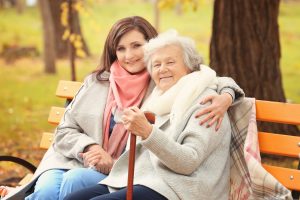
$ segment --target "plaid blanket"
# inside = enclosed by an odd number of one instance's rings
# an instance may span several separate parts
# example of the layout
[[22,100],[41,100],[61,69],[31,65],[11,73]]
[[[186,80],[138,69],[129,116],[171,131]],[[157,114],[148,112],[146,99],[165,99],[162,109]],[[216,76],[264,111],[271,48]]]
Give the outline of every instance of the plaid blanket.
[[246,98],[238,104],[231,107],[228,112],[231,122],[232,129],[231,154],[231,177],[230,182],[231,186],[230,191],[230,200],[248,200],[253,199],[257,200],[264,199],[271,199],[278,200],[276,199],[292,200],[291,192],[281,184],[269,173],[262,167],[258,142],[257,127],[256,120],[255,99],[251,98]]

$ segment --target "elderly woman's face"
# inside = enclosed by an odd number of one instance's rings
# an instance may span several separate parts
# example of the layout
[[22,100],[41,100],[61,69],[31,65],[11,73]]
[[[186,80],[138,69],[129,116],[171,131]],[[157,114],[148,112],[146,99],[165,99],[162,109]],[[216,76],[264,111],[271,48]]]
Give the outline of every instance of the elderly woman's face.
[[122,36],[117,46],[116,51],[116,55],[119,62],[122,67],[130,73],[136,73],[141,71],[145,69],[145,65],[143,60],[144,54],[143,48],[142,47],[145,43],[146,41],[143,34],[140,32],[136,30],[132,30]]
[[185,65],[183,59],[183,55],[182,50],[179,46],[175,45],[170,45],[168,46],[167,46],[157,50],[151,57],[152,65],[152,77],[157,87],[163,91],[167,90],[175,84],[182,77],[191,72],[190,71]]

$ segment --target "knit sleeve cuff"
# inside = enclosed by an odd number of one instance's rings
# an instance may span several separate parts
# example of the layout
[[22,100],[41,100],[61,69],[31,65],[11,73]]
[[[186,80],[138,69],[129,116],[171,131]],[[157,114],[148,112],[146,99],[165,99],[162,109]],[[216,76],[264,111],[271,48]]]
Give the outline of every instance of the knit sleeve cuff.
[[229,88],[224,88],[220,91],[220,95],[221,94],[227,93],[230,94],[232,98],[232,102],[236,101],[235,100],[235,93],[233,89]]

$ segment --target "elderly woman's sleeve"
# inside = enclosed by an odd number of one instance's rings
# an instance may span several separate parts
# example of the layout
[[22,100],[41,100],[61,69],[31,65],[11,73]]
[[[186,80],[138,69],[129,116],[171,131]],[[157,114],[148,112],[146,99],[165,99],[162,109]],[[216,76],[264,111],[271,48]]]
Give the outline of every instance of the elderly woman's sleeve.
[[[180,174],[189,175],[195,171],[201,164],[220,144],[225,137],[230,137],[230,131],[231,133],[230,125],[227,114],[225,114],[223,122],[218,132],[216,133],[213,127],[208,128],[199,125],[199,119],[195,119],[195,115],[199,109],[204,108],[200,105],[193,108],[193,113],[188,120],[183,131],[179,133],[179,137],[176,141],[171,137],[169,132],[164,132],[154,126],[151,135],[147,139],[142,142],[142,144],[158,157],[163,164],[170,169],[175,172]],[[179,131],[177,126],[175,131]],[[206,116],[202,116],[203,118]]]
[[233,100],[233,104],[235,104],[239,102],[244,96],[245,98],[245,94],[243,90],[237,84],[232,78],[228,77],[218,77],[218,86],[217,90],[218,94],[228,93],[232,96]]
[[77,104],[84,100],[84,96],[88,88],[92,78],[90,74],[90,76],[86,78],[83,85],[72,101],[68,106],[60,123],[56,129],[53,146],[56,151],[69,158],[74,158],[82,162],[82,157],[79,157],[79,153],[83,151],[85,147],[91,144],[95,144],[96,143],[93,138],[86,134],[76,121],[74,116],[76,115],[77,111]]

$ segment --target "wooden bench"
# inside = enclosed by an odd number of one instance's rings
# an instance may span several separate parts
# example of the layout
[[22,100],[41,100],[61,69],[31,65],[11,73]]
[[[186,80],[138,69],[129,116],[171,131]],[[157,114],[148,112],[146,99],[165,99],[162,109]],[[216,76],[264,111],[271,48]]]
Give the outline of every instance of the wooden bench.
[[[281,123],[289,124],[300,125],[300,104],[294,104],[266,101],[256,100],[257,120],[262,121]],[[259,140],[260,152],[265,154],[285,156],[295,158],[299,158],[300,150],[300,137],[273,133],[259,132],[258,134]],[[275,166],[272,166],[268,164],[263,164],[263,167],[277,179],[282,184],[289,189],[293,191],[294,198],[299,198],[300,184],[300,164],[299,162],[298,170]],[[56,96],[63,98],[70,102],[78,91],[82,84],[81,82],[63,81],[60,80],[56,91]],[[64,107],[51,107],[49,115],[48,122],[55,125],[58,125],[64,113],[65,109]],[[44,132],[39,146],[44,149],[48,149],[53,140],[53,133]],[[31,179],[29,175],[27,179]],[[23,181],[25,184],[26,180]]]
[[[67,104],[71,101],[78,91],[82,84],[81,82],[68,81],[60,80],[56,92],[56,96],[62,98],[66,99]],[[65,112],[65,107],[61,107],[53,106],[50,110],[48,118],[48,122],[56,126],[58,125]],[[43,133],[42,138],[40,144],[40,148],[44,149],[48,149],[51,144],[53,140],[53,133],[52,133],[47,132]]]
[[[258,135],[259,142],[260,152],[265,154],[272,155],[283,156],[298,159],[298,169],[292,169],[283,167],[273,166],[267,164],[263,164],[263,167],[278,180],[282,184],[289,189],[293,191],[293,197],[299,200],[300,182],[300,136],[291,136],[287,135],[263,132],[259,132]],[[256,115],[257,121],[272,122],[276,123],[285,124],[300,125],[300,104],[293,104],[276,102],[256,100]]]

